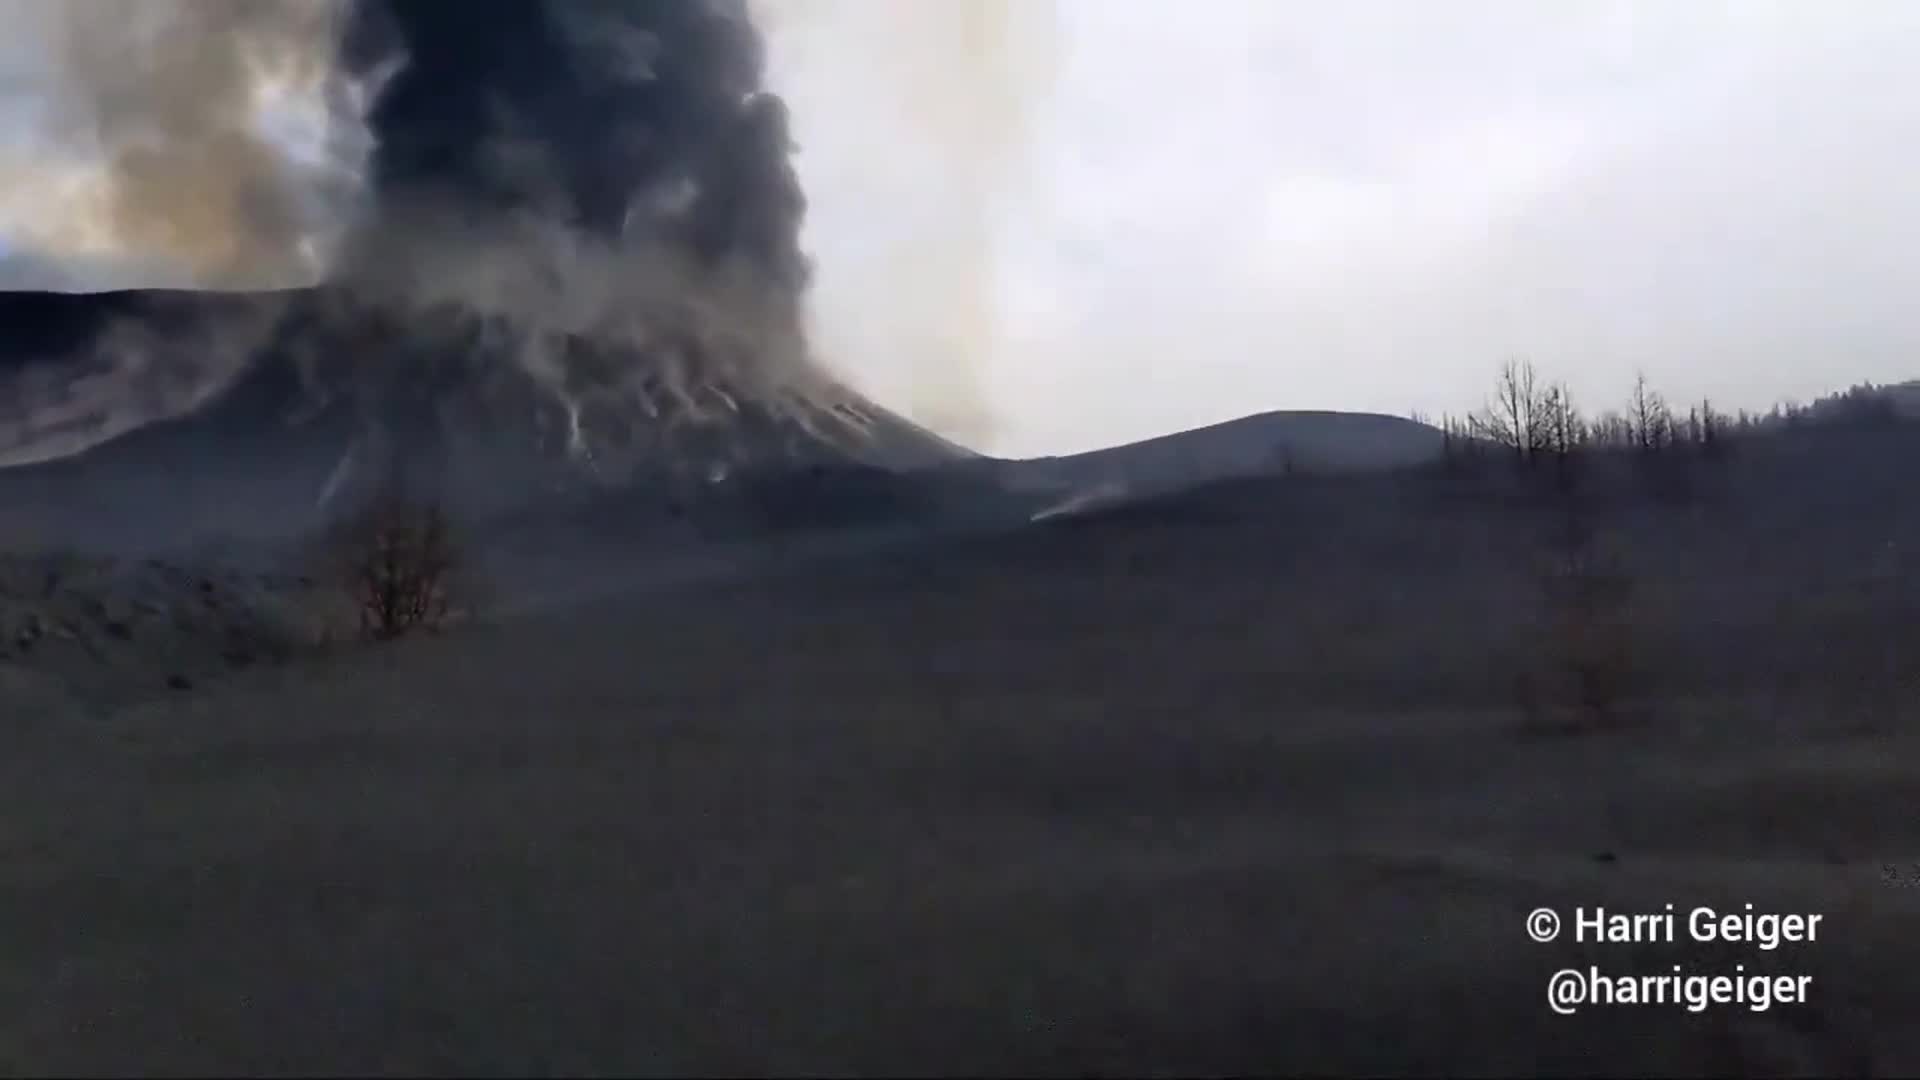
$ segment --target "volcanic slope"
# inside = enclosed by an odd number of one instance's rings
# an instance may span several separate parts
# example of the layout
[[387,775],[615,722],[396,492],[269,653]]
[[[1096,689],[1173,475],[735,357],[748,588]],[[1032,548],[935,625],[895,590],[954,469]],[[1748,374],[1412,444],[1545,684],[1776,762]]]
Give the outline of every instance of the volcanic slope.
[[[722,362],[699,340],[526,333],[522,327],[434,312],[398,312],[360,302],[350,290],[322,288],[256,294],[133,292],[106,294],[17,293],[0,296],[0,356],[14,392],[4,406],[10,468],[0,469],[0,520],[14,531],[111,544],[163,545],[202,535],[286,534],[318,522],[334,507],[396,476],[474,516],[512,511],[548,499],[655,485],[696,485],[733,471],[819,464],[861,464],[894,470],[965,458],[969,453],[876,406],[811,363],[772,366]],[[173,416],[115,433],[120,414],[159,392],[189,393],[166,383],[168,363],[202,381],[201,399]],[[178,357],[181,342],[204,349],[202,356]]]

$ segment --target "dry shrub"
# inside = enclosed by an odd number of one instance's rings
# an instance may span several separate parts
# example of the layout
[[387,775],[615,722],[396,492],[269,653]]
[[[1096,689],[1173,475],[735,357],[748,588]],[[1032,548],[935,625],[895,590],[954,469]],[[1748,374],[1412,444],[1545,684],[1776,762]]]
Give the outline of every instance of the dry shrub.
[[342,523],[329,538],[328,549],[334,575],[348,597],[362,635],[377,640],[392,640],[417,631],[437,631],[466,610],[459,602],[461,560],[450,519],[436,503],[387,496],[377,500]]
[[1586,730],[1618,723],[1623,705],[1631,695],[1637,669],[1631,611],[1635,582],[1622,559],[1590,536],[1582,535],[1552,545],[1537,574],[1542,614],[1532,651],[1533,660],[1520,678],[1521,705],[1533,720],[1551,727]]

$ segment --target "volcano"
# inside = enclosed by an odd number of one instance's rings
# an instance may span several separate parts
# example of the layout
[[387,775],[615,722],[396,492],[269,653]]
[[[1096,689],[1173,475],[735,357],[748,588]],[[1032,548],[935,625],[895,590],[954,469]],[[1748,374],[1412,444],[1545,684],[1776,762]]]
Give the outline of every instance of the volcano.
[[[812,363],[729,363],[710,341],[676,340],[674,327],[651,335],[534,334],[500,321],[386,307],[343,287],[261,292],[0,293],[0,362],[35,399],[0,405],[41,415],[14,417],[15,440],[0,471],[0,527],[15,535],[113,547],[174,545],[209,536],[271,538],[313,528],[370,493],[398,484],[472,520],[569,505],[708,492],[733,477],[823,466],[908,470],[972,455],[880,407]],[[113,434],[120,410],[154,409],[172,366],[189,366],[206,385],[173,392],[195,399],[181,412]],[[108,403],[85,407],[88,379],[121,383]]]
[[[785,471],[842,465],[882,473],[969,455],[864,399],[813,361],[803,324],[811,265],[799,242],[807,202],[796,175],[787,106],[764,82],[765,45],[745,0],[634,4],[552,0],[328,0],[316,5],[167,5],[160,33],[131,34],[114,6],[60,5],[63,91],[75,140],[101,149],[101,189],[113,197],[94,244],[7,247],[0,283],[72,290],[0,296],[0,530],[67,541],[166,544],[211,534],[245,537],[301,531],[373,491],[399,484],[470,519],[540,513],[553,506],[756,489]],[[277,93],[326,121],[293,143],[258,112]],[[104,291],[127,281],[186,283],[192,291]],[[245,294],[243,282],[312,282],[307,288]],[[98,247],[153,277],[94,262]]]

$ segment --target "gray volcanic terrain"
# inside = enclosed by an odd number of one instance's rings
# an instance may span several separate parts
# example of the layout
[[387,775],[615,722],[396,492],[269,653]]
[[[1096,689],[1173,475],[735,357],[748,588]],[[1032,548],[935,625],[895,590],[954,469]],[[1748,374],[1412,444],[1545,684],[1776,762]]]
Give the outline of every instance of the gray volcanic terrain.
[[[9,847],[0,1061],[9,1071],[880,1074],[1293,1073],[1573,1075],[1902,1075],[1920,1063],[1910,1024],[1914,863],[1913,605],[1884,549],[1920,541],[1890,472],[1834,490],[1820,473],[1912,447],[1912,433],[1752,444],[1688,505],[1634,498],[1631,473],[1612,478],[1607,530],[1640,583],[1630,622],[1636,671],[1616,720],[1567,728],[1560,705],[1515,694],[1516,681],[1554,658],[1527,553],[1541,551],[1536,509],[1423,471],[1242,481],[1001,533],[870,552],[822,551],[726,578],[641,589],[402,644],[257,667],[136,701],[28,712],[10,724],[1,795]],[[1657,912],[1666,904],[1822,914],[1819,940],[1770,951],[1729,943],[1533,944],[1523,930],[1534,907]],[[1562,967],[1657,975],[1685,972],[1809,975],[1810,1001],[1768,1008],[1594,1007],[1569,1018],[1546,1009],[1546,980]]]

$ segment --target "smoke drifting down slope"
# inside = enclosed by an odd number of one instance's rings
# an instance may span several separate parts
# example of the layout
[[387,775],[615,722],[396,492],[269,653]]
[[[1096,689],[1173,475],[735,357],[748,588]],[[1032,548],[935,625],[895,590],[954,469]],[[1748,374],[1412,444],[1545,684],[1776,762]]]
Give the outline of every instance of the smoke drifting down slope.
[[[347,401],[363,424],[359,445],[421,443],[421,430],[458,426],[431,451],[446,456],[452,442],[514,442],[602,481],[655,467],[699,470],[772,456],[937,457],[954,449],[884,414],[815,364],[801,327],[808,268],[799,246],[805,202],[791,167],[785,106],[762,89],[762,41],[739,0],[624,3],[583,0],[362,0],[358,4],[270,4],[279,15],[223,20],[224,6],[182,2],[136,38],[144,72],[190,70],[216,56],[245,77],[168,83],[167,125],[115,107],[137,88],[109,63],[132,45],[71,49],[64,75],[97,121],[90,130],[110,167],[94,178],[118,208],[89,225],[130,245],[150,223],[142,193],[152,177],[135,150],[174,131],[215,131],[199,143],[239,141],[236,100],[313,66],[281,60],[326,43],[332,191],[356,193],[331,211],[341,235],[331,246],[291,227],[289,214],[170,217],[178,252],[205,252],[211,286],[292,246],[310,253],[329,248],[317,290],[199,304],[192,294],[48,306],[15,296],[9,313],[3,454],[14,463],[56,456],[210,401],[235,399],[231,387],[262,363],[290,367],[303,394],[285,413]],[[263,174],[247,185],[249,205],[309,206],[311,193],[290,174]],[[81,4],[62,16],[69,38],[105,35],[100,8]],[[21,348],[45,321],[60,322],[68,349]],[[150,334],[156,306],[192,334]],[[226,175],[218,159],[194,158],[188,164]]]

